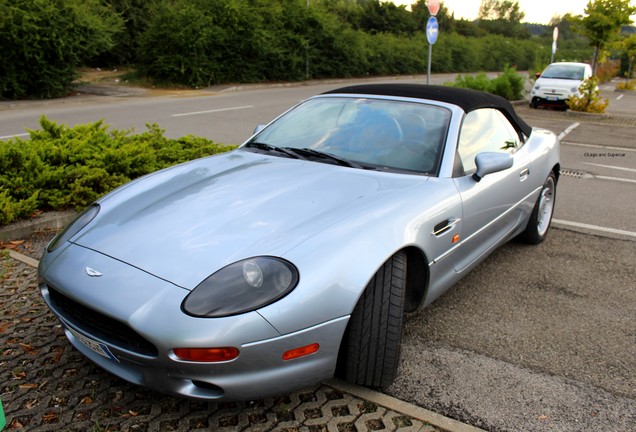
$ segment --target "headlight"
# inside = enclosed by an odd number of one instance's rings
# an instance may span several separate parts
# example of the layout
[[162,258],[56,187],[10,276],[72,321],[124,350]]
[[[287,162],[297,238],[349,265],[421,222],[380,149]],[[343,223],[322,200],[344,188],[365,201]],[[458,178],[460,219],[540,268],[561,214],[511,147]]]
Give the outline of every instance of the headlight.
[[534,88],[535,90],[539,90],[540,88],[539,84],[538,86],[537,84]]
[[573,87],[575,88],[571,88],[571,92],[577,94],[579,90],[578,87]]
[[282,259],[271,257],[256,257],[240,261],[227,266],[214,273],[202,282],[187,296],[182,305],[183,311],[192,316],[213,318],[229,316],[252,311],[272,303],[286,295],[294,289],[298,282],[299,276],[296,268],[290,263]]
[[52,252],[63,244],[75,235],[96,217],[100,210],[100,206],[97,204],[93,204],[87,208],[72,222],[59,234],[51,241],[47,247],[47,252]]

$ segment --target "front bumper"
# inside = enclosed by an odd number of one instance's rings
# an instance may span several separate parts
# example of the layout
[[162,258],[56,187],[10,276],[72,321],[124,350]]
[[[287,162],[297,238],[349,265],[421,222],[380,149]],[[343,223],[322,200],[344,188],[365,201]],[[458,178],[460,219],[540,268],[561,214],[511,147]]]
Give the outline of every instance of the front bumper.
[[568,90],[562,89],[541,89],[539,90],[533,89],[530,95],[531,97],[530,104],[534,106],[541,105],[558,105],[565,106],[567,100],[573,96],[579,96],[579,93],[574,93]]
[[[180,304],[189,292],[125,264],[85,248],[71,245],[59,253],[47,254],[42,258],[40,290],[47,304],[60,320],[71,343],[89,359],[120,378],[164,393],[211,400],[248,400],[292,391],[331,377],[334,373],[340,345],[349,317],[341,317],[301,330],[281,335],[257,312],[216,319],[193,318],[180,311]],[[237,347],[240,355],[232,361],[213,363],[190,362],[178,359],[173,352],[173,348],[221,347]],[[315,353],[289,361],[283,360],[282,356],[286,351],[318,342],[321,348]],[[84,269],[89,265],[104,275],[91,278]],[[71,313],[70,309],[81,309]]]

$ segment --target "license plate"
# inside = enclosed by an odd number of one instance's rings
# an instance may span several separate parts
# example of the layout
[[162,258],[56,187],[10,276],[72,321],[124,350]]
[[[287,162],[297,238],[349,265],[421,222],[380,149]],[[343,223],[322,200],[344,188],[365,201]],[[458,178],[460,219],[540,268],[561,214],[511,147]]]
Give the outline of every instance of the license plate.
[[552,101],[557,101],[558,99],[558,97],[556,96],[547,96],[547,100]]
[[73,335],[78,341],[91,350],[96,353],[104,357],[118,362],[119,360],[112,354],[107,346],[81,334],[69,327],[66,327]]

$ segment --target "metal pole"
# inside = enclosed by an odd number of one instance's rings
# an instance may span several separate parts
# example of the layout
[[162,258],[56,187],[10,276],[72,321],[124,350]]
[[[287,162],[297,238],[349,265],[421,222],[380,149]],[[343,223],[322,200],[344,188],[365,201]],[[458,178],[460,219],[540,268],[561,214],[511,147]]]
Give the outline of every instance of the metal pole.
[[429,85],[431,72],[431,62],[432,50],[432,46],[429,42],[428,53],[428,59],[427,76],[427,80],[426,84]]
[[[306,44],[306,78],[308,81],[309,77],[309,40],[307,37]],[[306,4],[307,14],[309,11],[309,0],[306,0]]]

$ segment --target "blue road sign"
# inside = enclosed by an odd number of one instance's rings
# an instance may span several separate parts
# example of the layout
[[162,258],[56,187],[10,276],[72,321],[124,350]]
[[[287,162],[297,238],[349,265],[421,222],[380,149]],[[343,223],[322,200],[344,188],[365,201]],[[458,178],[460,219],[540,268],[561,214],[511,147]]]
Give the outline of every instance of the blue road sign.
[[426,33],[428,42],[432,45],[436,42],[438,35],[439,31],[439,27],[437,19],[433,16],[429,18],[429,19],[426,26]]

